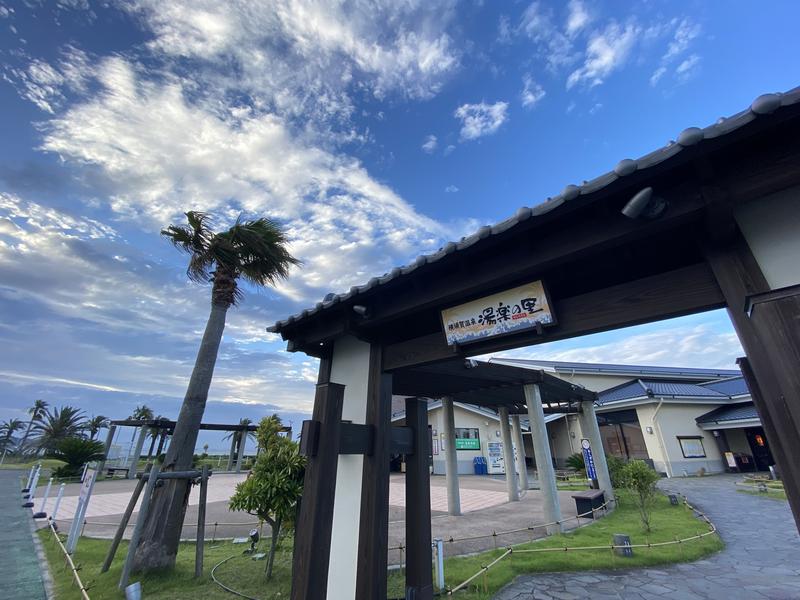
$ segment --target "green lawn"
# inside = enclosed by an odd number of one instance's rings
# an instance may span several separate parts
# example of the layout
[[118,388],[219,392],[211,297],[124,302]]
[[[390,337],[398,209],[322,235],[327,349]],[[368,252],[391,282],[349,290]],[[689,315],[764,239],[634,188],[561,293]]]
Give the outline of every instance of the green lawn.
[[[624,500],[619,508],[602,519],[572,532],[515,547],[518,551],[505,558],[484,575],[479,576],[468,589],[456,596],[465,599],[487,599],[521,573],[640,567],[695,560],[721,549],[723,544],[717,535],[666,547],[635,549],[633,558],[615,557],[609,549],[583,551],[522,553],[526,549],[610,545],[613,533],[627,533],[633,544],[664,541],[687,537],[707,531],[707,526],[683,506],[671,506],[666,497],[660,496],[653,517],[653,531],[647,536],[642,530],[636,510],[629,500]],[[211,581],[210,569],[225,559],[231,558],[216,570],[217,579],[240,592],[259,599],[287,598],[290,586],[291,542],[286,539],[276,562],[273,582],[265,582],[263,575],[265,563],[241,554],[246,546],[223,542],[206,545],[204,578],[193,580],[194,544],[183,544],[175,572],[150,575],[142,580],[144,597],[166,599],[233,598]],[[109,541],[82,538],[74,557],[92,599],[122,598],[116,588],[126,547],[123,542],[114,565],[107,574],[99,574]],[[502,553],[502,549],[473,556],[448,558],[445,562],[446,584],[454,588]],[[80,598],[63,567],[64,561],[50,531],[40,531],[56,583],[57,600]],[[389,572],[389,598],[403,597],[403,572],[395,569]],[[269,540],[262,540],[263,548]]]

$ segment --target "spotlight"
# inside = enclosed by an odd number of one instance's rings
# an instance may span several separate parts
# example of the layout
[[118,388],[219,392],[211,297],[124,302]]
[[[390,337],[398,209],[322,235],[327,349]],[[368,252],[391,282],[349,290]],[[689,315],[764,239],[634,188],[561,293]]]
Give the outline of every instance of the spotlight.
[[258,543],[260,539],[260,535],[258,529],[252,529],[249,533],[249,537],[251,541],[250,549],[244,552],[251,554],[255,552]]
[[367,316],[368,311],[367,307],[366,307],[362,305],[353,305],[352,308],[354,312],[363,317]]
[[661,197],[655,195],[651,186],[643,189],[633,196],[623,208],[621,212],[627,217],[633,219],[643,218],[648,219],[654,219],[659,217],[663,214],[667,207],[667,202]]

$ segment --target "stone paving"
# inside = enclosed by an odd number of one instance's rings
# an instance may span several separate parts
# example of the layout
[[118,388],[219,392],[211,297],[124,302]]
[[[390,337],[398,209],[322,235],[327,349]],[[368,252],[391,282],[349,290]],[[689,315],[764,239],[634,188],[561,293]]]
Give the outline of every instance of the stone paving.
[[32,600],[46,600],[46,594],[32,533],[30,512],[22,507],[23,499],[21,492],[20,477],[28,473],[15,470],[0,470],[0,520],[3,530],[0,536],[0,597],[5,600],[19,599]]
[[664,567],[624,571],[521,575],[495,595],[494,600],[573,600],[587,598],[595,600],[660,598],[674,600],[705,598],[716,600],[779,600],[800,599],[800,538],[787,502],[737,492],[735,483],[741,476],[718,475],[713,477],[663,480],[660,485],[661,489],[685,494],[690,502],[705,512],[717,527],[726,546],[722,552],[697,562]]

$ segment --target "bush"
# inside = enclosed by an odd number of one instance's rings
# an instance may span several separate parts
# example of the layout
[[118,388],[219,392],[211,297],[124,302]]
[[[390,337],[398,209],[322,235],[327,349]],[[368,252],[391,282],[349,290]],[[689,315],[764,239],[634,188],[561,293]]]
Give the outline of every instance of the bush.
[[55,469],[52,474],[55,478],[64,478],[75,477],[81,474],[84,465],[89,462],[103,459],[104,444],[97,441],[74,437],[63,439],[57,444],[56,448],[49,456],[65,462],[66,464]]
[[651,515],[657,492],[656,484],[661,477],[642,460],[633,460],[621,469],[623,485],[632,492],[638,509],[644,530],[650,533],[651,529]]
[[622,471],[625,466],[625,462],[621,459],[615,456],[610,455],[606,455],[607,464],[612,486],[614,488],[624,487],[623,475]]
[[577,471],[585,471],[585,463],[584,458],[582,453],[575,453],[567,457],[565,461],[566,466]]

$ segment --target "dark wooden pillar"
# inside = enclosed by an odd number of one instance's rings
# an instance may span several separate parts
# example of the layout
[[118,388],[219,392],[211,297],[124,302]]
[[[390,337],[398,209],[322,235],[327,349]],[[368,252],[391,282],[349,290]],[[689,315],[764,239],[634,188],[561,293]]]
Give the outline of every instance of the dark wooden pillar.
[[[309,435],[302,443],[310,454],[306,469],[302,499],[296,526],[291,595],[291,600],[322,600],[326,599],[335,490],[339,453],[342,410],[344,394],[344,385],[326,382],[317,385],[312,421],[319,423],[318,435]],[[320,380],[328,380],[330,371],[330,362],[323,360],[320,369]]]
[[767,296],[770,289],[744,238],[737,232],[728,242],[706,247],[705,254],[727,303],[729,315],[748,358],[751,376],[755,389],[751,387],[754,402],[765,429],[773,428],[772,437],[769,441],[782,476],[789,501],[798,529],[800,529],[800,462],[792,458],[800,455],[800,298],[791,295],[754,304],[752,299]]
[[432,566],[429,453],[429,441],[427,407],[427,401],[409,397],[406,401],[406,424],[413,432],[413,454],[406,457],[406,544],[407,548],[406,571],[406,600],[433,600]]
[[733,471],[729,465],[728,465],[725,453],[730,451],[730,447],[727,438],[725,429],[712,430],[717,447],[722,459],[723,468],[725,472],[731,472]]
[[373,344],[370,349],[368,389],[366,416],[366,425],[373,428],[373,448],[364,456],[356,590],[356,600],[382,600],[386,598],[388,541],[389,477],[391,426],[392,375],[382,371],[382,347]]

